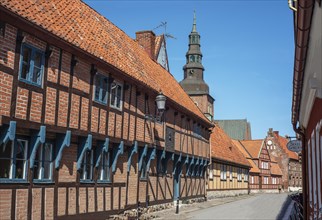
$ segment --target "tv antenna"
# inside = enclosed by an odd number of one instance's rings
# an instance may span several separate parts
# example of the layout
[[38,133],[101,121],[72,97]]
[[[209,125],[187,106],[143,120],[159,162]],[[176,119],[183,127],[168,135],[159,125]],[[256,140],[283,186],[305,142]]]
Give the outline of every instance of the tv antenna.
[[169,38],[176,39],[174,36],[168,33],[167,32],[166,30],[167,26],[167,22],[165,21],[163,22],[162,20],[161,22],[158,26],[153,29],[154,30],[155,30],[162,27],[164,28],[164,34],[165,38]]

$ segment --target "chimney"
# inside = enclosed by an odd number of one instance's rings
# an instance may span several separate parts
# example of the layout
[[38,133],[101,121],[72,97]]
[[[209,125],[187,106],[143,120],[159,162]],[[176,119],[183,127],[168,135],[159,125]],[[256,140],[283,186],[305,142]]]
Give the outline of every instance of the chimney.
[[151,59],[155,60],[155,34],[151,31],[138,31],[140,32],[136,32],[136,40],[146,51],[150,57]]
[[274,131],[274,134],[277,136],[279,136],[279,131]]
[[273,128],[269,128],[269,131],[267,133],[269,137],[273,137]]

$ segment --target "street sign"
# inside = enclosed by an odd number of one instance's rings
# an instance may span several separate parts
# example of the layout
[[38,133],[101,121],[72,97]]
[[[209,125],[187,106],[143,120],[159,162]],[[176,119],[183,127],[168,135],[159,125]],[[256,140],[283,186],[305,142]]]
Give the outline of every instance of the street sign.
[[300,152],[302,149],[302,141],[298,140],[291,140],[293,141],[289,141],[287,144],[287,148],[291,151],[296,152]]

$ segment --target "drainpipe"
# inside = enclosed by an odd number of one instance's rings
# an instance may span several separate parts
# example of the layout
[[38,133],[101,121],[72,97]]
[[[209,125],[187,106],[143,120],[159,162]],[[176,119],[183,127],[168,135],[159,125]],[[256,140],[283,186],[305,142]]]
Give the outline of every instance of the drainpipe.
[[296,12],[297,10],[297,8],[293,6],[293,1],[296,2],[296,0],[288,0],[288,4],[290,9]]

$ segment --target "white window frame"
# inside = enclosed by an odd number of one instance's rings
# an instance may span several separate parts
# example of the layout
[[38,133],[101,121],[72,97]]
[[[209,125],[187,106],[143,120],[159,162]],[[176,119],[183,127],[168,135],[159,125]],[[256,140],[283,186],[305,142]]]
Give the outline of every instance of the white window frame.
[[99,167],[99,181],[102,182],[111,182],[111,158],[111,151],[105,152],[103,151],[101,154],[101,159]]
[[[111,84],[110,87],[110,96],[109,94],[110,100],[110,107],[120,110],[122,110],[123,100],[123,83],[114,80]],[[117,92],[117,87],[121,87],[121,94],[117,94],[115,95],[113,94],[113,90],[116,90],[116,94]],[[118,99],[116,98],[119,98],[119,107],[117,107]],[[114,102],[114,104],[111,103]]]
[[[93,181],[93,177],[94,155],[93,150],[90,150],[86,152],[83,158],[82,165],[81,170],[82,168],[82,172],[80,178],[81,181]],[[88,173],[86,167],[88,163],[88,152],[90,152],[90,159],[89,163],[90,165],[89,178],[87,178]]]
[[[22,180],[25,181],[27,180],[27,173],[28,157],[27,159],[28,153],[28,141],[24,139],[20,139],[20,138],[13,141],[8,142],[6,145],[0,145],[4,148],[2,149],[0,149],[1,152],[5,148],[11,147],[10,153],[10,157],[12,158],[8,158],[6,159],[10,159],[10,165],[8,173],[8,177],[1,178],[1,180],[20,181]],[[21,160],[23,160],[22,177],[20,178],[16,178],[16,169],[17,159],[15,155],[18,148],[18,142],[23,142],[24,144],[24,151],[23,156],[25,157]],[[1,169],[4,169],[2,166]],[[1,153],[0,156],[1,158]]]
[[242,168],[237,168],[237,181],[242,181]]
[[[53,170],[52,172],[53,166],[53,144],[51,143],[45,143],[38,147],[39,154],[37,155],[41,158],[36,158],[36,159],[38,163],[38,167],[41,169],[36,170],[35,168],[33,172],[37,172],[37,178],[34,178],[34,180],[45,180],[50,181],[52,180],[52,176]],[[44,151],[44,147],[46,146],[50,146],[49,163],[49,165],[48,170],[45,170],[44,165],[44,156],[45,158]],[[44,179],[45,173],[49,173],[49,177]]]
[[221,164],[221,168],[220,177],[221,180],[226,180],[227,178],[227,173],[226,166],[227,165]]
[[[97,73],[94,78],[94,86],[93,99],[94,101],[102,104],[107,105],[108,101],[108,77],[105,76],[101,74]],[[106,87],[105,95],[105,99],[103,99],[104,93],[104,82],[105,84],[105,89]],[[96,97],[96,90],[99,89],[98,93],[98,97]],[[99,81],[99,83],[97,83],[98,79]],[[99,84],[99,87],[98,85]]]
[[248,182],[249,178],[249,171],[246,169],[244,169],[244,181],[247,182]]
[[269,180],[269,178],[265,176],[263,178],[263,184],[267,185]]
[[233,181],[233,168],[234,167],[230,166],[230,174],[229,175],[230,181]]

